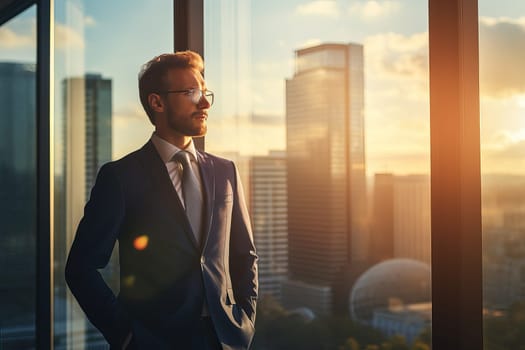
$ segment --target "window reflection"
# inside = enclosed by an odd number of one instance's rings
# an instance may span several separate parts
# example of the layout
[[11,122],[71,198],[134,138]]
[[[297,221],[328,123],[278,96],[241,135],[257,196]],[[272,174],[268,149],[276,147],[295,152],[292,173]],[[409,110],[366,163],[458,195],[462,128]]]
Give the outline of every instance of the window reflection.
[[[118,1],[106,2],[75,0],[55,0],[55,43],[54,82],[55,114],[52,118],[54,123],[54,192],[55,284],[54,288],[55,324],[55,349],[108,349],[107,343],[99,332],[91,325],[66,286],[64,279],[65,261],[78,224],[98,171],[103,164],[113,159],[117,159],[143,145],[149,138],[153,129],[143,111],[138,98],[137,75],[142,64],[158,54],[172,51],[173,18],[170,4],[163,1]],[[118,249],[116,248],[108,265],[101,272],[105,280],[116,294],[119,290],[119,278]],[[155,18],[160,25],[151,27],[151,18]]]
[[[254,348],[353,348],[388,344],[408,347],[418,342],[422,348],[430,347],[430,222],[428,56],[427,3],[402,1],[352,1],[347,2],[323,1],[276,2],[205,1],[205,40],[206,80],[218,99],[210,113],[206,150],[252,165],[240,169],[250,200],[250,207],[259,257],[260,299]],[[355,310],[366,310],[366,318],[357,317]],[[282,189],[282,196],[274,195],[277,188]],[[278,229],[274,222],[282,222]]]
[[0,27],[0,189],[0,278],[0,349],[35,348],[36,231],[36,35],[30,30],[35,26],[36,10],[35,5]]
[[525,312],[525,167],[524,157],[525,143],[524,105],[525,88],[523,84],[525,73],[521,61],[525,54],[522,43],[525,38],[525,6],[521,3],[510,1],[502,1],[496,6],[491,1],[479,0],[480,92],[481,124],[482,198],[483,248],[484,346],[485,350],[502,349],[512,349],[523,345],[523,316]]

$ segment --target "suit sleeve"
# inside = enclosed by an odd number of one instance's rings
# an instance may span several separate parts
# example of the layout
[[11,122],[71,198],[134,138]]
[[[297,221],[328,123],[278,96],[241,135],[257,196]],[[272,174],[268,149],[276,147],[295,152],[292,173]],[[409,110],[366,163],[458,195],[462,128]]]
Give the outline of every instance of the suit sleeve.
[[124,217],[125,208],[123,195],[111,164],[106,164],[100,170],[89,200],[84,209],[84,215],[79,224],[68,258],[65,271],[66,281],[70,289],[88,318],[102,333],[108,342],[112,345],[118,345],[122,343],[130,328],[128,319],[120,308],[117,299],[102,277],[98,270],[107,265],[119,233],[120,227]]
[[235,174],[232,219],[232,223],[230,237],[230,272],[232,279],[232,284],[237,302],[246,313],[253,323],[255,322],[255,315],[258,292],[258,280],[257,261],[258,257],[256,253],[250,220],[239,175],[235,165],[233,165]]

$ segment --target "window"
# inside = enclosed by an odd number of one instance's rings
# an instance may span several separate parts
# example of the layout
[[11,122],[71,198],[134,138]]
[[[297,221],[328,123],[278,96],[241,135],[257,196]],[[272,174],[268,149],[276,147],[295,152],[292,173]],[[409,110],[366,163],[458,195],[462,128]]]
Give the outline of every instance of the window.
[[[259,257],[260,299],[254,348],[336,348],[348,342],[357,342],[361,347],[395,341],[402,336],[409,346],[417,341],[429,343],[430,311],[430,167],[427,4],[423,2],[393,1],[308,1],[280,2],[204,1],[204,35],[207,84],[218,96],[210,114],[206,150],[235,159],[240,169],[249,199]],[[415,331],[401,326],[410,317],[415,317]],[[275,225],[284,218],[287,225]],[[336,322],[344,326],[332,328]]]
[[525,340],[521,331],[523,323],[521,316],[525,309],[525,295],[523,287],[525,262],[525,163],[524,159],[525,133],[524,115],[525,107],[525,88],[523,84],[524,70],[521,62],[525,52],[521,44],[525,36],[525,5],[510,1],[502,1],[496,6],[490,1],[480,0],[479,6],[480,76],[482,188],[483,250],[484,331],[485,349],[511,349],[521,346]]
[[[119,1],[107,2],[72,0],[55,1],[55,55],[54,95],[55,113],[52,117],[55,126],[54,153],[54,216],[55,286],[54,290],[55,348],[104,347],[106,343],[101,334],[89,323],[65,284],[64,277],[65,262],[79,221],[99,169],[106,162],[119,158],[143,145],[149,137],[153,129],[141,107],[138,95],[137,78],[140,66],[157,54],[172,51],[173,42],[172,27],[172,7],[168,2]],[[111,261],[101,274],[116,294],[119,289],[119,271],[117,249],[115,249]],[[161,25],[151,26],[152,17]]]
[[35,346],[35,304],[36,282],[36,213],[37,207],[36,184],[36,34],[34,30],[36,23],[36,7],[33,6],[0,27],[0,106],[0,184],[0,220],[1,224],[0,237],[0,311],[0,349],[31,348]]
[[[281,232],[288,231],[292,219],[283,203],[288,203],[288,181],[283,187],[283,177],[287,179],[291,176],[286,172],[288,134],[285,133],[288,124],[286,95],[302,97],[286,85],[293,85],[298,71],[324,64],[326,68],[337,68],[341,61],[311,48],[317,44],[366,44],[364,40],[373,28],[377,34],[388,30],[410,39],[416,33],[426,33],[427,25],[425,22],[427,10],[429,14],[429,44],[419,46],[423,51],[430,51],[430,119],[432,126],[432,242],[433,338],[435,348],[468,349],[481,348],[481,336],[485,335],[486,348],[500,345],[498,336],[519,328],[507,322],[509,315],[520,316],[521,308],[495,308],[492,300],[502,297],[491,292],[491,286],[500,277],[503,291],[519,295],[524,283],[519,283],[523,268],[513,266],[519,259],[521,240],[516,238],[514,227],[519,227],[521,209],[520,191],[508,195],[510,180],[496,198],[492,178],[496,169],[505,178],[515,180],[522,176],[521,163],[513,161],[511,148],[500,147],[515,145],[519,152],[519,124],[512,124],[520,111],[519,65],[508,59],[521,57],[507,48],[518,49],[522,8],[516,2],[500,1],[497,8],[487,1],[480,1],[485,332],[481,333],[481,247],[475,235],[481,235],[475,222],[483,217],[477,212],[476,200],[469,200],[481,194],[475,172],[480,169],[472,165],[479,149],[477,127],[477,42],[468,33],[476,33],[478,0],[410,2],[411,11],[404,11],[404,2],[386,0],[337,2],[336,1],[257,2],[205,1],[206,60],[208,60],[207,77],[219,100],[222,96],[224,106],[215,105],[206,147],[213,152],[231,156],[239,162],[244,182],[252,198],[252,216],[258,217],[259,243],[263,231],[268,239],[261,246],[271,246],[278,241],[279,259],[273,259],[268,271],[283,272],[278,277],[289,276],[291,261],[286,253],[291,241]],[[126,70],[125,77],[135,76],[138,66],[151,56],[149,50],[170,51],[172,24],[175,24],[176,48],[203,49],[200,37],[202,28],[198,18],[196,24],[185,18],[187,0],[174,0],[175,14],[182,14],[183,21],[174,21],[166,3],[149,3],[146,10],[135,6],[146,6],[145,4],[117,2],[106,5],[81,0],[38,1],[38,6],[18,16],[16,14],[33,2],[29,0],[5,1],[0,5],[0,60],[21,60],[34,64],[38,54],[37,99],[50,94],[54,99],[54,114],[40,107],[37,122],[40,124],[33,136],[40,140],[31,176],[36,183],[47,182],[48,158],[55,159],[53,177],[56,193],[45,193],[46,183],[37,190],[25,188],[28,207],[31,208],[31,195],[38,197],[37,204],[54,203],[51,209],[55,214],[55,348],[102,345],[97,333],[86,327],[85,318],[73,309],[71,297],[62,297],[66,292],[63,284],[63,259],[73,232],[70,230],[87,195],[85,183],[91,171],[86,168],[85,160],[91,157],[66,127],[74,124],[66,112],[77,101],[77,114],[86,126],[92,123],[80,106],[87,106],[89,92],[75,93],[74,85],[85,88],[94,81],[100,82],[99,90],[106,91],[110,85],[112,111],[123,111],[124,92],[136,84],[128,84],[118,73]],[[413,140],[405,134],[388,133],[388,123],[396,121],[385,118],[384,133],[372,138],[369,133],[375,131],[367,123],[371,108],[381,109],[381,117],[395,115],[389,108],[392,104],[376,105],[366,46],[362,58],[364,59],[365,174],[367,174],[368,219],[377,211],[393,212],[387,205],[378,209],[372,204],[376,187],[382,191],[384,198],[394,197],[394,191],[389,184],[405,162],[393,155],[413,150],[414,147],[402,147]],[[144,118],[126,118],[119,129],[125,132],[111,133],[111,157],[116,158],[141,144],[151,130]],[[4,232],[0,234],[2,261],[13,258],[12,250],[5,250],[5,244],[27,252],[29,258],[24,262],[38,257],[38,273],[47,276],[51,267],[46,262],[48,234],[38,235],[37,240],[6,242]],[[411,73],[410,68],[421,67],[425,55],[406,55],[407,42],[394,35],[381,44],[383,48],[400,49],[398,64],[387,66],[389,73]],[[24,348],[34,346],[35,330],[40,336],[36,346],[46,348],[50,312],[36,313],[37,327],[30,326],[13,340],[23,342]],[[358,18],[342,22],[343,15],[359,12],[368,17],[384,13],[385,8],[396,11],[396,23],[386,20],[365,24]],[[298,308],[297,314],[288,314],[275,303],[267,300],[260,303],[271,314],[304,320],[312,317],[312,312]],[[40,311],[51,305],[46,279],[33,278],[28,289],[41,287],[36,294]],[[55,60],[49,64],[45,47],[49,45],[49,7],[55,8]],[[374,157],[373,147],[379,146],[382,136],[396,135],[388,144],[391,146],[388,164]],[[389,314],[376,312],[376,324],[384,328],[387,334],[402,332],[399,324],[394,322]],[[353,247],[339,246],[340,251],[348,251],[373,240],[372,220],[363,222],[366,234],[358,236]],[[401,101],[412,99],[410,91],[425,91],[425,89],[408,89],[400,76],[392,77],[392,91],[404,89]],[[342,161],[335,161],[334,157],[320,162],[329,163],[330,175],[344,174],[347,171]],[[290,41],[278,41],[273,50],[262,50],[267,39],[279,38],[284,31],[297,38]],[[324,300],[335,301],[329,288],[305,288]],[[39,218],[38,221],[25,220],[24,229],[34,224],[36,232],[49,231],[49,224]],[[49,118],[56,129],[51,143],[54,148],[53,154],[46,154]],[[9,348],[4,318],[0,322],[0,347]],[[428,108],[428,101],[419,98],[420,108],[415,104],[404,111],[408,115]],[[496,80],[483,75],[494,72],[492,63],[506,62]],[[278,66],[259,65],[275,55],[286,57]],[[149,31],[152,17],[166,25],[166,30]],[[315,103],[317,108],[333,95],[321,94],[307,102]],[[26,298],[27,319],[34,318],[35,302]],[[0,112],[0,133],[6,133],[4,125],[11,120],[2,109]],[[46,73],[53,72],[55,92],[46,88]],[[306,334],[313,334],[313,345],[320,336],[315,320]],[[273,335],[290,334],[298,328],[276,327]],[[334,339],[337,345],[355,346],[358,339]],[[497,94],[490,90],[502,84],[510,88],[511,93]],[[369,181],[373,163],[385,173]],[[414,144],[428,147],[428,130]],[[40,218],[47,217],[48,208],[38,206],[34,209]],[[498,31],[511,29],[512,35],[505,36],[505,40],[492,40],[498,37]],[[330,144],[330,152],[342,148],[336,136]],[[508,263],[501,264],[493,258],[504,251]],[[282,292],[280,279],[271,278],[276,293]],[[319,135],[320,128],[310,128],[300,135]],[[136,52],[124,50],[126,60],[117,60],[123,47],[135,48]],[[38,17],[37,31],[25,19]],[[428,162],[428,150],[420,158],[423,170]],[[343,221],[345,216],[334,214],[329,222]],[[461,172],[470,167],[475,177],[470,178]],[[3,195],[18,187],[5,186],[0,191]],[[12,293],[12,285],[1,282],[0,287]],[[71,166],[84,180],[73,179]],[[288,24],[301,19],[308,27]],[[506,330],[495,337],[491,327]],[[515,129],[510,133],[496,133],[514,125]],[[260,143],[273,145],[261,153]],[[338,329],[343,323],[329,324],[330,330]],[[348,145],[348,150],[358,150],[359,143]],[[132,116],[135,105],[121,115]],[[303,240],[306,247],[315,245],[315,241]],[[425,332],[422,336],[430,344],[430,332]],[[510,52],[494,60],[492,54]],[[251,174],[265,174],[265,182]],[[264,334],[259,334],[256,343],[264,342]],[[16,46],[4,46],[16,37]],[[511,202],[517,205],[503,216]],[[301,284],[289,284],[288,288],[303,288]],[[495,237],[493,227],[505,234]],[[40,49],[34,54],[36,35]],[[199,0],[191,1],[197,8],[203,3]],[[269,101],[283,100],[271,108]],[[398,56],[389,54],[382,63]],[[335,25],[337,37],[329,35]],[[312,210],[305,204],[297,210]],[[378,339],[383,335],[372,333],[371,338]],[[455,158],[450,162],[441,162],[440,159]],[[115,120],[112,113],[112,130],[115,130]],[[301,36],[318,40],[307,42]],[[373,298],[362,305],[373,305]],[[120,24],[108,28],[107,22]],[[376,251],[389,250],[378,245]],[[299,139],[290,140],[292,144],[300,143]],[[111,279],[111,269],[104,272]],[[306,126],[296,122],[297,129]],[[75,186],[75,194],[67,186]],[[75,79],[85,80],[75,85]],[[331,308],[334,305],[326,303],[324,307]],[[277,211],[268,210],[271,204]],[[455,120],[441,124],[441,120]],[[0,172],[0,178],[9,172]],[[524,299],[517,295],[518,303]],[[417,159],[413,153],[408,158]],[[290,109],[303,105],[298,103]],[[467,215],[466,225],[462,220]]]

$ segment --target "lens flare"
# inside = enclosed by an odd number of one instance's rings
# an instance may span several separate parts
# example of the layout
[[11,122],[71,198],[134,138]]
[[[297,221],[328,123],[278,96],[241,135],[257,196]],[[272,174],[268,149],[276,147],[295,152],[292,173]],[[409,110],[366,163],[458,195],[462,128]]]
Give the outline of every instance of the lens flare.
[[133,286],[135,282],[135,277],[134,275],[130,275],[123,278],[123,282],[124,286],[129,287]]
[[140,251],[145,249],[148,245],[149,237],[146,235],[142,235],[135,238],[133,244],[135,249]]

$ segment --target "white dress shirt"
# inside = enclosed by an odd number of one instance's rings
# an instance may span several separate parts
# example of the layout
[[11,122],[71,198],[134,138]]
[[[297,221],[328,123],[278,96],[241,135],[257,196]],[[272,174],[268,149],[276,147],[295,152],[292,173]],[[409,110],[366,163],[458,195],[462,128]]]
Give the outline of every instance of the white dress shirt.
[[[174,155],[182,150],[176,146],[163,139],[154,132],[152,133],[151,140],[165,165],[173,185],[183,206],[185,206],[182,189],[182,173],[180,170],[179,164],[173,159]],[[190,143],[184,150],[191,154],[191,165],[202,190],[202,183],[201,176],[199,171],[197,153],[192,139]]]

